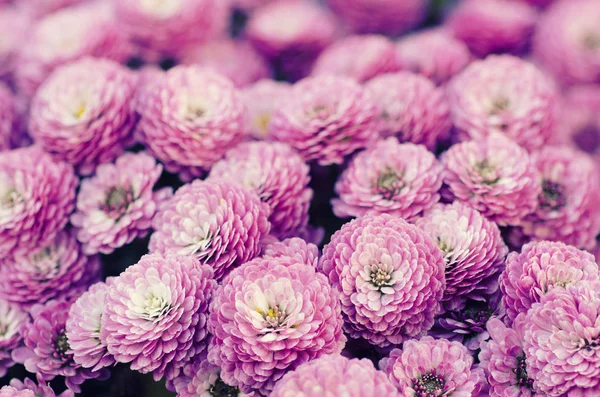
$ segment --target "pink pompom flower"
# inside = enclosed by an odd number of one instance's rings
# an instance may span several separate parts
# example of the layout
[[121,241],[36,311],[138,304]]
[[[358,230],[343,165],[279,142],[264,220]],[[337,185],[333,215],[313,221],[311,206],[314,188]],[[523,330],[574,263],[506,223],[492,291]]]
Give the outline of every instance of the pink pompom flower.
[[316,268],[318,264],[319,256],[319,250],[317,246],[301,238],[296,237],[286,239],[280,242],[276,242],[268,245],[264,248],[262,256],[264,258],[285,258],[287,261],[295,263],[303,263]]
[[8,394],[2,394],[4,388],[0,390],[0,396],[3,397],[74,397],[75,395],[72,391],[68,389],[57,395],[50,386],[37,375],[37,383],[27,377],[22,381],[18,379],[12,379],[10,382],[10,386],[5,386],[5,388],[12,388]]
[[30,15],[35,19],[38,19],[49,14],[51,14],[61,9],[73,6],[83,2],[84,0],[20,0],[17,5],[19,7]]
[[250,397],[256,395],[253,393],[247,394],[240,391],[237,386],[230,386],[223,381],[220,376],[221,371],[219,367],[212,365],[208,360],[204,359],[194,363],[190,369],[190,377],[183,382],[176,383],[176,389],[178,397],[211,397],[215,396],[240,397]]
[[0,0],[0,23],[2,38],[2,43],[0,46],[0,81],[10,82],[14,76],[14,72],[19,64],[17,59],[19,51],[24,44],[32,22],[28,14],[17,7],[12,7],[8,5],[2,5]]
[[12,303],[4,299],[0,299],[0,330],[2,331],[0,334],[0,377],[4,377],[7,373],[7,370],[15,364],[11,356],[12,351],[21,345],[22,341],[21,329],[24,324],[30,320],[27,313],[20,308],[19,305]]
[[285,82],[263,79],[254,84],[244,88],[241,92],[242,97],[247,109],[247,127],[251,136],[255,139],[260,140],[264,140],[268,139],[269,129],[270,122],[274,113],[279,106],[290,97],[291,91],[291,85]]

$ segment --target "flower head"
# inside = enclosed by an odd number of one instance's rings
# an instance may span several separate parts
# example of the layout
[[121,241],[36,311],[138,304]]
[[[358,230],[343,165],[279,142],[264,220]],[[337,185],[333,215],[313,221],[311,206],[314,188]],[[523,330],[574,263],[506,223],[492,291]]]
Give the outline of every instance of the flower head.
[[232,397],[250,397],[253,393],[249,395],[240,391],[237,386],[230,386],[221,379],[220,375],[221,371],[219,367],[210,364],[208,360],[205,359],[194,364],[192,375],[188,382],[178,385],[177,392],[179,397],[211,397],[215,396]]
[[32,16],[33,18],[38,19],[44,16],[52,13],[64,8],[70,7],[79,3],[81,3],[85,0],[21,0],[19,3],[19,7],[20,7]]
[[21,327],[29,320],[28,315],[19,306],[4,299],[0,299],[0,377],[4,377],[8,369],[15,364],[11,356],[12,351],[22,343]]
[[241,92],[242,97],[247,109],[247,123],[250,135],[254,138],[260,140],[267,139],[269,132],[269,125],[275,111],[280,105],[283,102],[289,98],[291,89],[291,85],[287,83],[270,80],[261,80],[254,84],[244,88]]
[[57,395],[51,387],[38,376],[37,377],[37,383],[27,377],[22,381],[18,379],[12,379],[9,386],[4,387],[11,390],[7,395],[1,393],[6,389],[0,390],[0,396],[3,397],[74,397],[75,395],[72,391],[68,389]]
[[0,44],[0,80],[4,81],[11,80],[16,69],[19,65],[17,60],[19,51],[25,41],[32,22],[29,15],[20,8],[3,5],[1,0],[0,1],[0,26],[2,26],[2,41]]
[[288,238],[280,242],[276,242],[266,246],[263,251],[262,258],[284,258],[291,263],[304,263],[316,268],[318,263],[319,255],[319,251],[317,246],[311,243],[306,242],[303,238]]

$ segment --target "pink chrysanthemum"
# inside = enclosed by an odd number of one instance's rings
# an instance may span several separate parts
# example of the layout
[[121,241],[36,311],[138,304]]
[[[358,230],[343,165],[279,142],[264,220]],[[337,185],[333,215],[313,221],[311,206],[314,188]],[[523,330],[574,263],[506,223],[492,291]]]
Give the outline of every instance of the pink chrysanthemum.
[[208,336],[206,329],[209,303],[216,285],[210,267],[197,264],[192,256],[174,255],[163,256],[152,254],[145,256],[136,264],[128,268],[110,283],[106,296],[100,338],[117,362],[131,363],[131,369],[144,373],[152,373],[156,382],[164,376],[170,380],[178,376],[181,369],[185,363],[205,350]]
[[401,349],[394,349],[387,358],[383,359],[380,363],[382,370],[388,374],[389,378],[398,388],[402,395],[418,397],[445,396],[467,397],[477,395],[484,372],[473,367],[473,359],[466,348],[458,342],[453,342],[443,339],[436,339],[426,336],[418,340],[410,340],[404,343]]
[[267,58],[292,80],[296,80],[306,76],[310,71],[313,63],[321,51],[333,42],[335,38],[337,27],[335,18],[322,7],[315,3],[299,0],[275,1],[260,8],[251,16],[246,29],[246,35],[258,51]]
[[539,302],[541,298],[554,288],[565,288],[569,285],[584,280],[592,281],[600,279],[600,275],[598,266],[593,255],[589,253],[559,242],[542,241],[535,243],[529,243],[525,245],[520,253],[514,252],[510,253],[506,261],[506,267],[499,279],[501,289],[503,293],[502,301],[509,321],[513,320],[521,313],[526,313],[534,303]]
[[134,43],[141,47],[146,54],[153,57],[159,55],[176,55],[190,45],[208,40],[220,36],[225,32],[228,22],[229,6],[228,1],[218,0],[180,0],[158,1],[132,0],[113,0],[116,18],[121,27],[131,38]]
[[2,42],[0,46],[0,81],[10,81],[15,70],[19,65],[17,61],[18,52],[26,40],[27,34],[32,22],[27,14],[18,8],[0,4],[0,23],[2,38]]
[[28,315],[19,306],[4,299],[0,299],[0,378],[5,376],[8,369],[15,364],[11,356],[12,351],[22,343],[21,328],[28,320]]
[[122,29],[114,20],[111,7],[104,2],[86,2],[77,6],[67,8],[51,14],[43,18],[36,23],[26,43],[20,47],[18,66],[15,70],[16,81],[19,88],[25,95],[31,97],[46,78],[56,67],[87,56],[108,58],[117,61],[124,61],[130,56],[132,51],[127,41],[127,37]]
[[340,18],[346,22],[354,31],[364,33],[380,33],[394,35],[399,34],[418,26],[424,18],[427,10],[428,2],[425,0],[405,0],[401,1],[393,0],[327,0],[327,2]]
[[13,359],[17,362],[24,364],[28,372],[36,373],[44,381],[49,381],[58,376],[65,377],[67,387],[77,393],[81,392],[80,385],[87,379],[96,379],[105,380],[110,375],[106,369],[95,371],[83,368],[74,362],[72,352],[65,331],[65,327],[71,303],[61,300],[52,300],[43,305],[38,304],[33,306],[30,311],[31,321],[22,328],[22,332],[25,346],[13,350]]
[[100,258],[96,256],[88,257],[83,254],[73,234],[62,230],[50,244],[32,250],[19,253],[0,262],[3,270],[6,274],[0,279],[0,298],[28,307],[38,303],[42,304],[52,299],[64,298],[69,299],[79,295],[100,278],[101,267]]
[[114,164],[102,164],[97,168],[95,176],[82,182],[77,200],[77,210],[71,217],[71,221],[77,229],[77,238],[83,245],[83,251],[89,255],[99,253],[110,254],[116,249],[146,235],[151,227],[152,219],[163,202],[171,196],[172,192],[170,187],[153,192],[153,187],[159,179],[162,172],[162,166],[156,163],[155,159],[145,153],[134,154],[126,153],[118,158]]
[[371,361],[364,359],[351,359],[338,355],[327,355],[302,365],[287,374],[278,382],[276,387],[270,397],[317,396],[375,397],[394,397],[399,396],[398,391],[384,373],[375,369]]
[[565,84],[582,83],[600,83],[600,23],[600,4],[594,0],[561,0],[552,5],[541,17],[533,41],[533,56],[560,81]]
[[285,82],[280,82],[272,80],[261,80],[256,83],[243,89],[241,93],[244,102],[247,108],[247,127],[251,136],[256,139],[261,140],[268,138],[269,130],[269,125],[273,114],[280,105],[290,97],[291,93],[291,85]]
[[259,255],[261,241],[269,234],[270,229],[268,205],[260,202],[259,197],[254,193],[233,185],[225,181],[215,181],[205,182],[197,180],[181,187],[152,220],[155,232],[151,237],[149,247],[151,252],[165,253],[169,252],[192,255],[200,262],[211,266],[215,272],[215,279],[219,280],[233,268]]
[[485,295],[495,292],[497,288],[497,278],[504,265],[504,260],[509,251],[502,239],[498,226],[484,217],[477,211],[459,202],[447,205],[443,204],[436,205],[424,213],[422,217],[415,220],[415,224],[425,231],[443,252],[446,265],[446,287],[442,301],[450,308],[455,308],[468,298],[480,300],[485,300]]
[[323,355],[341,352],[346,340],[342,330],[342,319],[337,295],[323,275],[316,272],[314,268],[303,263],[292,264],[282,263],[276,258],[260,258],[247,263],[236,269],[227,277],[217,291],[212,302],[208,326],[213,337],[209,351],[209,362],[220,367],[223,381],[247,393],[255,390],[262,394],[268,394],[276,383],[288,370],[292,370],[303,363]]
[[323,51],[316,61],[312,71],[312,75],[321,75],[326,74],[350,77],[360,82],[365,82],[378,75],[399,71],[403,65],[397,53],[393,42],[384,36],[376,35],[357,35],[346,37],[335,42]]
[[396,46],[398,54],[405,68],[414,72],[421,74],[430,79],[439,85],[443,84],[456,74],[461,71],[471,62],[472,56],[467,46],[461,41],[456,39],[447,31],[443,29],[433,29],[416,33],[406,36],[398,41]]
[[124,67],[110,60],[85,58],[56,69],[38,90],[32,102],[29,126],[31,134],[35,141],[56,158],[74,165],[82,175],[90,175],[98,164],[113,161],[130,142],[130,137],[137,119],[133,107],[136,84],[134,75]]
[[441,161],[444,166],[443,177],[444,183],[447,187],[444,194],[463,202],[476,209],[491,220],[501,225],[518,225],[525,217],[536,209],[538,196],[541,192],[541,187],[535,166],[526,150],[520,147],[514,142],[499,134],[494,134],[482,140],[464,142],[453,146],[441,156]]
[[276,237],[284,238],[298,235],[299,231],[308,224],[308,211],[313,194],[313,190],[308,187],[310,181],[309,168],[298,154],[287,145],[276,142],[251,142],[242,144],[227,152],[225,159],[215,164],[211,170],[208,180],[216,179],[222,179],[230,183],[234,183],[255,192],[270,208],[271,233]]
[[556,288],[542,298],[541,302],[533,305],[524,321],[524,347],[528,375],[533,381],[533,386],[541,395],[554,397],[563,396],[600,396],[600,314],[598,310],[600,306],[600,282],[583,282],[572,285],[565,290]]
[[518,53],[523,51],[527,48],[535,27],[538,17],[536,9],[522,2],[516,1],[490,0],[464,0],[451,14],[447,23],[449,30],[453,32],[454,36],[464,42],[475,55],[483,56],[493,53],[501,53],[505,52]]
[[224,39],[220,39],[196,46],[185,51],[180,58],[180,61],[185,64],[195,64],[212,69],[227,77],[238,87],[242,87],[247,86],[261,79],[269,78],[271,74],[269,67],[264,59],[253,48],[248,42],[240,40]]
[[35,19],[37,19],[57,11],[63,8],[67,8],[87,0],[19,0],[17,5],[29,14]]
[[529,150],[534,150],[543,146],[554,134],[556,127],[559,96],[553,81],[532,64],[513,56],[505,55],[503,56],[491,56],[483,60],[474,62],[449,82],[447,93],[454,125],[458,130],[459,139],[480,139],[494,132],[502,132]]
[[449,106],[442,89],[438,88],[427,78],[410,72],[400,72],[396,73],[378,76],[367,83],[366,87],[378,103],[381,113],[379,119],[379,132],[383,137],[396,136],[399,141],[425,145],[430,150],[435,150],[437,143],[448,138],[451,126]]
[[419,228],[391,215],[364,216],[346,224],[332,236],[330,243],[326,245],[319,263],[319,269],[328,276],[330,282],[340,295],[345,322],[345,331],[353,338],[363,338],[376,345],[383,347],[393,344],[399,344],[412,337],[417,337],[432,326],[434,317],[440,307],[440,302],[446,285],[444,272],[445,266],[442,252],[428,236]]
[[141,117],[138,127],[142,140],[155,157],[163,162],[167,170],[173,172],[186,171],[181,175],[186,181],[201,175],[223,156],[227,150],[234,147],[245,137],[245,105],[231,81],[214,71],[197,66],[178,66],[161,75],[143,87],[139,94],[136,107]]
[[108,353],[107,346],[102,342],[100,338],[102,327],[102,321],[109,285],[103,282],[100,282],[93,285],[76,300],[71,307],[69,313],[69,317],[66,323],[66,333],[73,356],[75,362],[85,368],[92,368],[95,372],[102,368],[111,366],[115,361],[113,357]]
[[533,160],[540,175],[542,190],[537,199],[537,210],[527,217],[523,225],[523,233],[534,240],[547,240],[560,241],[584,249],[592,249],[596,243],[596,237],[600,232],[600,176],[593,159],[584,153],[567,147],[555,147],[549,146],[533,154]]
[[10,386],[4,386],[11,389],[11,393],[5,395],[1,393],[4,388],[0,391],[0,397],[74,397],[75,395],[71,390],[67,390],[57,395],[52,388],[48,385],[38,376],[38,385],[33,380],[26,378],[22,381],[18,379],[12,379],[10,382]]
[[195,363],[190,379],[186,383],[177,384],[176,390],[178,397],[211,397],[215,396],[234,397],[251,397],[254,393],[247,394],[240,391],[238,387],[226,384],[220,377],[221,369],[209,363],[207,359]]
[[262,256],[264,258],[285,258],[286,261],[297,263],[303,263],[316,268],[318,264],[319,255],[319,251],[316,245],[307,242],[301,238],[290,238],[282,241],[273,243],[265,247]]
[[0,152],[12,149],[12,140],[13,132],[17,119],[17,114],[15,104],[14,105],[15,100],[14,96],[8,87],[1,82],[0,83]]
[[74,206],[76,186],[78,182],[73,172],[72,167],[64,163],[56,162],[38,147],[30,147],[0,153],[0,261],[4,260],[16,251],[27,252],[51,242],[59,231],[64,228],[68,220],[68,216]]
[[300,153],[306,161],[316,160],[320,165],[341,164],[346,156],[369,145],[378,138],[377,121],[380,112],[373,97],[357,83],[350,78],[331,76],[315,76],[303,80],[295,84],[291,91],[289,100],[283,102],[273,116],[269,125],[269,132],[272,138],[289,144]]
[[500,319],[494,318],[489,320],[486,327],[492,339],[483,344],[479,357],[480,363],[479,367],[485,371],[487,380],[491,387],[489,393],[489,397],[529,397],[537,395],[533,389],[533,382],[528,375],[525,352],[523,350],[524,331],[523,316],[519,316],[511,328],[507,328]]
[[335,191],[340,198],[332,200],[333,210],[337,217],[361,216],[367,214],[388,213],[409,220],[435,204],[440,198],[438,191],[442,185],[442,167],[433,154],[423,146],[410,143],[399,143],[396,138],[389,138],[378,143],[354,157],[335,185]]

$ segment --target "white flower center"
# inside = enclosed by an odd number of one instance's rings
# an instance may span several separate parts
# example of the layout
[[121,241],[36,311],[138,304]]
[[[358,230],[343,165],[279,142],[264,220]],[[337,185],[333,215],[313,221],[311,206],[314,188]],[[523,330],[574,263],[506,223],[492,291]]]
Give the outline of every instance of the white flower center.
[[399,278],[399,273],[397,273],[391,263],[374,263],[364,268],[360,273],[361,277],[372,286],[370,289],[378,291],[382,294],[393,294],[394,292],[393,286],[395,285]]
[[15,188],[12,179],[6,174],[0,172],[0,224],[8,222],[11,218],[16,208],[23,203],[23,198]]
[[[142,289],[143,291],[134,290],[131,294],[131,301],[129,309],[143,319],[149,321],[158,322],[172,310],[171,301],[171,292],[169,286],[162,284],[158,279],[149,280],[149,284],[139,286],[138,289]],[[151,283],[150,281],[155,281]]]
[[182,2],[181,0],[141,0],[140,2],[141,8],[149,14],[159,18],[168,18],[174,15],[179,12],[181,8]]

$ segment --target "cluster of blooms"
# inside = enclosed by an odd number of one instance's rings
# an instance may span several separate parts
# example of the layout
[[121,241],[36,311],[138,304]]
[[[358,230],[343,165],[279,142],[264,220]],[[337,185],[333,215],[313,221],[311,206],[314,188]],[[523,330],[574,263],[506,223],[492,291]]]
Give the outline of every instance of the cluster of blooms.
[[458,0],[441,8],[426,0],[0,0],[0,380],[0,397],[96,396],[95,385],[138,372],[181,397],[436,397],[600,397],[600,23],[599,0]]

